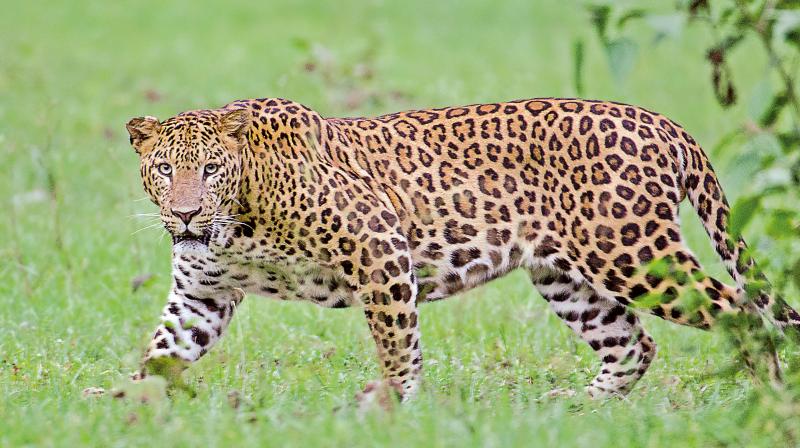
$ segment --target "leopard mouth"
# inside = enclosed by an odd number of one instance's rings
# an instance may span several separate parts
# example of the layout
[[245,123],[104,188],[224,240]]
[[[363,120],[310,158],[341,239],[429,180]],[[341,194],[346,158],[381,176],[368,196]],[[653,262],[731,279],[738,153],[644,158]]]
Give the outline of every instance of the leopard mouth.
[[204,232],[200,235],[189,232],[185,232],[177,235],[173,235],[173,244],[176,244],[188,242],[193,242],[208,246],[210,242],[211,236],[210,232]]

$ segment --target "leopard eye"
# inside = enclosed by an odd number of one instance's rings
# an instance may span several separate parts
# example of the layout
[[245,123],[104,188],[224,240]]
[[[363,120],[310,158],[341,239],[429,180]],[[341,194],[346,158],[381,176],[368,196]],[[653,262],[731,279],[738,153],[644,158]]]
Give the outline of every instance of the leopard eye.
[[157,166],[158,173],[160,174],[169,177],[172,173],[172,168],[170,164],[166,163],[162,163]]
[[219,169],[219,165],[214,163],[210,163],[205,165],[204,169],[204,173],[207,175],[212,175],[218,172]]

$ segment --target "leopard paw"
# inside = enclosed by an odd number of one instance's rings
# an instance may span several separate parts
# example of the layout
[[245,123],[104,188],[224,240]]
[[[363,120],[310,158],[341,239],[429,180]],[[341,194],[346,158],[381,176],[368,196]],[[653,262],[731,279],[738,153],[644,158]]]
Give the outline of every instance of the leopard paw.
[[392,411],[398,403],[402,401],[403,397],[403,389],[402,384],[398,381],[393,379],[385,380],[372,381],[367,384],[362,392],[357,393],[355,397],[359,410],[364,411],[379,408],[385,411]]
[[541,399],[551,399],[568,397],[573,397],[576,395],[576,391],[572,389],[562,388],[555,388],[546,393],[542,395]]

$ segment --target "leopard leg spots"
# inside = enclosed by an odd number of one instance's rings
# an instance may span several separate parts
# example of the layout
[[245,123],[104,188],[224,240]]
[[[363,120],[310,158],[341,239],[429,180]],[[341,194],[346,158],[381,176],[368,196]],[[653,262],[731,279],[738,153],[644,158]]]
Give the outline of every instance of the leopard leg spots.
[[[342,259],[340,265],[351,265],[352,269],[342,268],[341,277],[354,287],[354,294],[363,302],[365,315],[376,346],[383,378],[377,385],[368,386],[358,399],[370,402],[371,396],[398,393],[403,401],[412,397],[418,388],[422,365],[422,351],[420,345],[419,317],[417,307],[418,286],[416,277],[412,270],[413,263],[406,239],[396,231],[366,239],[364,250],[356,250],[358,265],[348,259]],[[394,217],[386,212],[383,216]],[[393,222],[397,220],[386,218]]]
[[656,344],[640,324],[638,317],[632,311],[612,298],[601,296],[588,283],[574,281],[569,277],[554,271],[531,270],[530,275],[534,284],[550,306],[578,336],[589,344],[602,360],[601,370],[587,388],[587,392],[593,397],[599,397],[627,393],[648,368],[656,353]]
[[141,371],[135,375],[133,379],[140,379],[149,374],[158,374],[166,376],[168,380],[180,383],[179,374],[190,363],[199,359],[219,340],[227,327],[237,306],[245,296],[241,290],[235,289],[225,293],[219,293],[213,298],[195,296],[184,291],[179,292],[174,288],[162,313],[160,323],[143,357]]
[[365,313],[370,330],[376,345],[384,380],[388,387],[396,389],[404,400],[413,396],[417,390],[422,366],[422,352],[420,346],[420,335],[416,300],[416,283],[398,281],[392,284],[387,284],[386,290],[376,290],[365,295]]

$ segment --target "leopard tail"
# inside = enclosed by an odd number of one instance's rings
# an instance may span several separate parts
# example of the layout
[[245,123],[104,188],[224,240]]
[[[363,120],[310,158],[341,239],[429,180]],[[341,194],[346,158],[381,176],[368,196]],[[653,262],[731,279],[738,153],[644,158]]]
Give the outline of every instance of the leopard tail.
[[730,208],[718,179],[706,155],[693,139],[684,132],[681,141],[676,145],[681,185],[702,222],[704,228],[721,260],[736,283],[743,301],[749,300],[756,305],[760,312],[781,329],[789,327],[800,329],[800,315],[779,295],[774,292],[765,275],[758,268],[742,236],[732,234],[730,226]]

